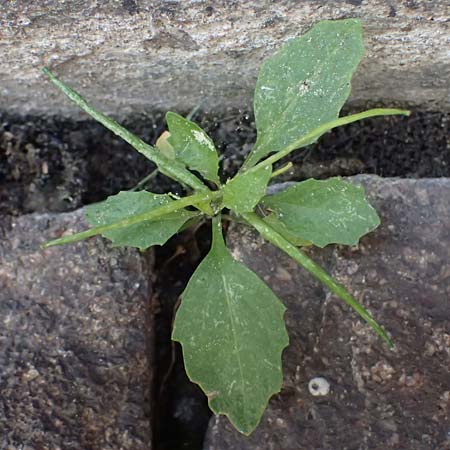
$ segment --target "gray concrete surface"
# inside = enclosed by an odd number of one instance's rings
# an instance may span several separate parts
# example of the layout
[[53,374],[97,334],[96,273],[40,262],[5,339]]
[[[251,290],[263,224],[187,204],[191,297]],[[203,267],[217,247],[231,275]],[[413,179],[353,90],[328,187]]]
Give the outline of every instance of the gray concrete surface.
[[142,0],[70,1],[48,0],[0,0],[0,108],[14,112],[49,112],[75,116],[80,113],[52,87],[39,72],[46,64],[103,110],[121,117],[128,113],[160,109],[188,110],[201,102],[205,110],[218,110],[249,107],[260,62],[287,39],[302,34],[317,20],[357,17],[363,20],[365,30],[367,54],[355,78],[352,99],[353,105],[367,104],[413,106],[429,109],[449,109],[450,67],[450,6],[447,0],[373,0],[322,1],[314,0],[254,1]]
[[[204,450],[369,450],[382,449],[450,450],[450,386],[448,369],[450,365],[450,181],[446,179],[398,180],[366,176],[355,179],[365,184],[370,200],[380,214],[383,223],[375,232],[362,239],[359,246],[351,247],[328,246],[323,250],[307,250],[311,257],[326,267],[330,273],[353,293],[386,329],[396,345],[391,352],[367,325],[295,263],[271,245],[264,242],[247,228],[234,226],[228,236],[228,242],[233,254],[258,273],[280,297],[287,307],[286,318],[290,342],[283,355],[284,384],[281,393],[273,397],[260,425],[248,439],[232,429],[225,416],[212,418]],[[323,377],[329,384],[329,392],[324,388],[323,395],[314,395],[309,385],[315,377]]]

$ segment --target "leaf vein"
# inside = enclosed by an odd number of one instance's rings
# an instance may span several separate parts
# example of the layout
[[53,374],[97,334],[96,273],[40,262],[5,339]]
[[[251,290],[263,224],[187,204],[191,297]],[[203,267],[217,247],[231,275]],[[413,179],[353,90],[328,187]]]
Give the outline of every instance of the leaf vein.
[[241,381],[241,387],[243,403],[243,416],[245,417],[246,404],[247,402],[245,391],[245,384],[242,364],[238,350],[238,345],[236,333],[236,321],[232,310],[231,303],[231,298],[230,289],[225,276],[222,274],[221,276],[224,287],[225,298],[230,318],[232,332],[233,336],[234,346],[236,350],[236,356],[238,363]]

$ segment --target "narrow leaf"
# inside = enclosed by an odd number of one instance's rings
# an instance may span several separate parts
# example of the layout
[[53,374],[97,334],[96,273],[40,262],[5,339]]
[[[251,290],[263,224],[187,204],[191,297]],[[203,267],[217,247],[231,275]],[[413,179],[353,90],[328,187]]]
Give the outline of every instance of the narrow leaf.
[[[271,152],[278,152],[322,124],[336,119],[351,90],[350,81],[364,53],[361,24],[355,19],[332,21],[322,21],[312,27],[310,31],[301,37],[289,41],[273,56],[262,64],[255,90],[254,106],[257,131],[257,142],[245,164],[246,168],[253,166],[260,159]],[[316,137],[303,145],[314,142]]]
[[333,293],[343,300],[348,305],[364,320],[371,326],[374,330],[388,345],[392,349],[393,343],[389,337],[383,329],[365,308],[348,292],[344,286],[335,280],[323,269],[292,243],[274,229],[266,222],[253,212],[242,214],[243,218],[257,230],[261,234],[263,238],[270,242],[282,250],[313,275]]
[[317,246],[322,247],[332,243],[337,244],[356,245],[361,237],[376,228],[381,223],[375,209],[366,201],[363,187],[353,185],[338,177],[321,181],[312,179],[298,183],[281,192],[264,198],[261,205],[273,212],[276,216],[285,226],[288,232],[301,239],[307,240]]
[[281,353],[289,342],[283,318],[285,307],[267,286],[250,270],[232,258],[225,246],[222,235],[220,220],[216,219],[214,225],[213,244],[210,252],[194,273],[182,297],[181,305],[177,313],[172,338],[181,343],[187,372],[191,380],[199,384],[207,395],[211,409],[218,414],[225,414],[241,433],[250,434],[258,424],[270,397],[280,390],[282,384]]
[[232,179],[228,181],[226,185],[222,188],[224,205],[238,213],[252,211],[265,194],[266,188],[271,177],[272,171],[271,165],[266,165],[254,171],[250,172],[239,173]]
[[[96,227],[112,224],[131,216],[142,214],[174,201],[166,194],[154,194],[146,191],[134,192],[123,191],[116,195],[108,197],[105,201],[85,207],[86,219],[91,226]],[[124,227],[102,232],[103,236],[111,240],[114,246],[132,246],[143,250],[153,245],[162,245],[182,227],[186,221],[195,215],[193,211],[182,210],[164,215],[156,220],[145,221]]]
[[46,66],[42,71],[46,74],[55,85],[73,102],[93,118],[115,134],[123,139],[146,157],[156,164],[161,172],[182,184],[189,186],[196,190],[203,191],[208,189],[195,175],[191,173],[180,163],[174,160],[171,160],[151,146],[109,117],[94,108],[78,93],[56,77]]
[[189,169],[197,171],[207,179],[219,185],[218,170],[219,161],[217,152],[213,142],[209,136],[196,124],[173,112],[167,112],[166,118],[170,134],[167,140],[174,150],[178,160],[184,163]]
[[407,110],[388,108],[375,108],[347,116],[342,117],[327,123],[321,125],[305,135],[294,141],[282,150],[262,161],[247,171],[254,171],[259,170],[259,168],[268,164],[273,164],[288,155],[293,151],[300,148],[308,143],[317,139],[326,132],[338,127],[371,117],[393,115],[398,115],[409,116],[411,111]]

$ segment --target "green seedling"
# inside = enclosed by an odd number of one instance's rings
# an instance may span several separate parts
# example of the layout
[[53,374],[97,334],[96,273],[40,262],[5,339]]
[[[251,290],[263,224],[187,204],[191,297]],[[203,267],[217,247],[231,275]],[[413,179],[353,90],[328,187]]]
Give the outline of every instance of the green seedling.
[[144,142],[111,119],[93,108],[78,94],[58,79],[45,67],[44,72],[58,88],[87,113],[130,144],[157,165],[159,171],[180,183],[189,192],[187,196],[179,198],[169,194],[160,195],[144,191],[121,192],[100,203],[85,207],[87,220],[92,229],[48,242],[45,247],[75,242],[96,235],[104,236],[117,246],[132,246],[143,250],[154,245],[162,245],[181,229],[201,218],[212,219],[212,245],[210,251],[192,276],[182,296],[181,305],[176,315],[172,337],[182,345],[186,369],[190,379],[201,387],[208,397],[210,407],[216,414],[225,414],[238,430],[248,436],[257,426],[271,396],[280,391],[282,384],[281,355],[289,341],[283,317],[286,308],[268,286],[254,273],[231,256],[224,242],[222,231],[222,212],[256,229],[265,239],[285,252],[352,308],[391,347],[392,343],[386,333],[364,307],[346,290],[301,250],[304,245],[323,247],[329,244],[356,245],[361,237],[379,226],[378,215],[365,198],[363,188],[335,178],[324,181],[310,180],[296,183],[284,191],[268,196],[266,190],[268,182],[286,169],[274,170],[274,164],[294,151],[308,145],[333,128],[373,116],[390,115],[409,115],[408,111],[396,109],[373,109],[340,118],[339,113],[350,93],[351,78],[363,55],[362,29],[358,20],[321,21],[303,36],[289,41],[262,65],[257,82],[254,101],[257,140],[238,174],[223,184],[219,175],[219,157],[212,140],[198,125],[172,112],[167,113],[168,132],[163,133],[155,147]]

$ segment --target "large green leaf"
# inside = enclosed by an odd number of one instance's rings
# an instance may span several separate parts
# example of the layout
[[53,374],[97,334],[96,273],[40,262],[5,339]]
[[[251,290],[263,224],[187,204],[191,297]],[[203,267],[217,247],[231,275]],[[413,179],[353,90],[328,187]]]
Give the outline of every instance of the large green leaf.
[[[154,194],[146,191],[134,192],[123,191],[116,195],[108,197],[105,201],[85,207],[86,219],[91,226],[95,227],[112,224],[126,218],[148,212],[173,201],[167,194]],[[153,221],[145,221],[128,226],[100,233],[112,241],[115,246],[130,246],[139,248],[143,250],[153,245],[162,245],[183,226],[186,221],[196,214],[187,209],[167,214]]]
[[261,205],[273,212],[279,220],[285,225],[287,230],[298,238],[308,241],[319,247],[323,247],[331,243],[351,245],[356,245],[360,237],[373,230],[379,225],[380,221],[376,211],[366,200],[363,187],[353,185],[337,177],[322,181],[312,179],[298,183],[279,193],[264,198]]
[[197,171],[207,179],[219,184],[218,171],[218,166],[219,162],[217,152],[213,142],[209,136],[199,126],[177,114],[172,112],[167,112],[166,118],[170,134],[167,141],[174,149],[177,159],[185,164],[189,169]]
[[224,244],[220,222],[215,220],[212,249],[194,273],[182,297],[181,305],[177,313],[172,338],[181,343],[187,372],[191,380],[200,385],[208,397],[210,407],[215,413],[227,415],[236,428],[243,433],[250,434],[258,424],[270,397],[280,390],[282,384],[281,353],[289,342],[283,318],[285,308],[276,296],[254,273],[231,257]]
[[324,21],[314,25],[310,31],[301,37],[289,41],[273,56],[264,62],[261,67],[255,90],[254,105],[257,134],[257,141],[244,167],[253,166],[258,160],[271,152],[278,152],[321,125],[336,119],[351,90],[350,84],[351,78],[364,53],[361,24],[358,20],[348,19],[335,21]]
[[239,213],[244,212],[252,211],[265,194],[268,183],[271,177],[272,171],[271,165],[267,165],[250,172],[239,173],[232,179],[228,181],[226,185],[222,188],[223,196],[223,202],[225,206]]

